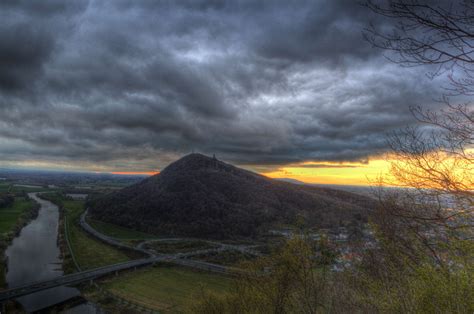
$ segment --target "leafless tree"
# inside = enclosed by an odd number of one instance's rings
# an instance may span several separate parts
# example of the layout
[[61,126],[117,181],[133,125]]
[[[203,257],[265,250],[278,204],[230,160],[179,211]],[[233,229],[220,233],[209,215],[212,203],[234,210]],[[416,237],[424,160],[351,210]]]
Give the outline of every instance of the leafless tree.
[[[390,23],[378,27],[371,25],[364,32],[365,38],[376,47],[386,50],[388,59],[403,66],[430,66],[429,77],[447,75],[448,84],[444,87],[442,101],[446,104],[442,110],[425,109],[421,106],[411,107],[412,114],[419,123],[416,127],[411,127],[392,133],[387,140],[391,150],[391,179],[384,178],[383,183],[410,189],[384,196],[382,205],[378,212],[378,224],[385,236],[391,238],[391,244],[396,243],[400,252],[404,252],[411,258],[427,253],[442,264],[440,243],[470,239],[474,225],[474,109],[469,99],[474,93],[474,1],[421,1],[413,0],[375,1],[369,0],[364,4],[378,15],[386,17]],[[461,103],[452,103],[461,98]]]
[[434,70],[428,73],[433,76],[447,72],[451,82],[451,91],[460,94],[472,94],[474,90],[474,3],[470,1],[420,1],[414,0],[376,1],[368,0],[365,5],[374,12],[389,19],[394,25],[389,31],[382,31],[372,25],[365,30],[364,34],[366,39],[376,47],[395,53],[388,56],[391,61],[407,66],[434,65]]

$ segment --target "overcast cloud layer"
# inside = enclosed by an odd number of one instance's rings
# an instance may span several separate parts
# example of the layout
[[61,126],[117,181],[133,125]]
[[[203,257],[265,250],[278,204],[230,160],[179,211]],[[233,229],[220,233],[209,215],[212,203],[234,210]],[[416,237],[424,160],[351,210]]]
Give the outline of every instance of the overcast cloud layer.
[[277,165],[307,160],[324,161],[366,160],[370,156],[384,151],[384,133],[413,122],[408,110],[408,105],[431,104],[438,90],[437,82],[428,80],[423,70],[402,68],[387,61],[382,54],[362,39],[362,31],[374,17],[354,1],[241,2],[237,1],[20,1],[0,1],[0,161],[38,160],[81,168],[103,168],[119,170],[145,170],[158,169],[177,156],[194,151],[211,154],[240,164]]

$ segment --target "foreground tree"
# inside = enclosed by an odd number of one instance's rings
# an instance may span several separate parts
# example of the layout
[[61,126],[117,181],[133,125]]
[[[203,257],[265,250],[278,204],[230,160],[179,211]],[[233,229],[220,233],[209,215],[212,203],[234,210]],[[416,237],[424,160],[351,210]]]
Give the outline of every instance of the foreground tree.
[[472,94],[474,85],[473,73],[474,69],[474,19],[472,14],[474,10],[474,3],[468,0],[448,1],[386,0],[369,0],[364,3],[368,8],[377,14],[384,17],[391,27],[387,27],[381,30],[372,25],[365,30],[364,35],[367,40],[375,46],[390,52],[387,57],[394,62],[406,66],[430,65],[432,67],[428,73],[431,77],[442,74],[447,74],[450,81],[451,92],[459,94]]
[[[247,272],[238,278],[233,292],[224,297],[209,295],[201,296],[200,301],[194,305],[193,312],[200,313],[308,313],[329,312],[332,305],[329,301],[328,294],[330,290],[329,285],[329,274],[328,256],[331,256],[330,249],[325,241],[313,241],[306,237],[302,236],[290,240],[279,250],[275,252],[269,257],[261,258],[256,261],[241,265]],[[324,253],[316,257],[314,253],[316,248]]]
[[431,66],[430,77],[446,75],[448,82],[441,100],[444,104],[443,108],[435,110],[418,107],[411,108],[414,118],[419,122],[417,127],[408,127],[389,136],[391,172],[389,177],[381,178],[380,184],[397,186],[402,189],[388,190],[381,189],[379,195],[380,204],[373,217],[373,224],[379,244],[378,248],[367,252],[360,276],[360,296],[380,310],[392,312],[448,312],[469,313],[474,311],[474,221],[474,138],[474,111],[469,99],[474,89],[474,5],[469,1],[446,2],[400,0],[380,2],[368,1],[365,5],[376,13],[391,19],[395,27],[390,31],[381,31],[374,27],[368,28],[365,33],[366,38],[377,47],[387,50],[389,59],[404,66]]
[[[449,83],[441,100],[446,105],[438,111],[416,107],[411,108],[414,117],[419,123],[417,127],[410,127],[392,134],[388,140],[391,151],[391,178],[382,178],[381,183],[410,189],[388,193],[381,193],[380,198],[383,202],[375,217],[379,231],[413,262],[428,254],[442,267],[450,260],[446,256],[448,249],[468,248],[474,225],[474,113],[472,103],[467,101],[474,90],[474,6],[471,1],[441,2],[406,0],[392,1],[367,1],[366,6],[374,12],[388,18],[394,27],[389,31],[381,31],[372,26],[365,30],[365,36],[374,46],[388,51],[387,58],[404,66],[431,66],[430,77],[446,75]],[[461,99],[461,103],[453,104],[453,98]],[[458,255],[462,252],[450,252]]]

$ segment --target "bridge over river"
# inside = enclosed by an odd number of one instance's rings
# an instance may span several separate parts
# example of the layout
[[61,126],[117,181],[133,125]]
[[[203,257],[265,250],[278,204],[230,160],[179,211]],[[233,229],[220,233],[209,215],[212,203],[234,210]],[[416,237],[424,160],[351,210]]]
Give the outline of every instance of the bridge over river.
[[194,260],[186,259],[194,255],[209,251],[205,250],[183,253],[164,255],[156,255],[141,248],[132,247],[121,243],[112,238],[105,236],[94,229],[87,223],[85,218],[87,211],[81,217],[80,224],[85,230],[97,238],[112,245],[126,249],[134,250],[149,256],[149,257],[122,263],[115,264],[93,269],[74,273],[42,281],[33,282],[28,284],[0,291],[0,303],[26,295],[56,287],[72,285],[93,280],[97,278],[122,271],[151,265],[161,262],[166,262],[207,271],[228,274],[237,274],[245,272],[240,269]]
[[152,265],[159,262],[167,262],[184,266],[195,268],[202,270],[228,274],[239,273],[243,271],[239,269],[199,261],[177,258],[172,255],[163,255],[161,256],[136,260],[107,266],[62,276],[53,279],[35,282],[29,284],[0,291],[0,303],[12,299],[55,287],[62,286],[72,285],[88,281],[124,270],[130,269],[134,269],[145,266]]
[[94,269],[71,274],[44,281],[34,282],[29,284],[0,291],[0,302],[1,302],[40,291],[60,286],[76,284],[94,279],[105,275],[123,270],[149,265],[166,259],[166,257],[162,257],[158,258],[152,258],[136,260],[128,262],[111,265]]

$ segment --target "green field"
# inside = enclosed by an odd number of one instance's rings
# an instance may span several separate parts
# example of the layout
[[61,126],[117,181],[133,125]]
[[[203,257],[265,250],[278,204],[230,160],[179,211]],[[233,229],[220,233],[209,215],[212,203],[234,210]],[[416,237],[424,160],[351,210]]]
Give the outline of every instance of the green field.
[[114,238],[125,240],[133,240],[150,239],[157,238],[156,236],[134,230],[116,225],[92,219],[87,219],[88,223],[95,229],[101,233]]
[[209,249],[219,247],[215,244],[200,240],[184,240],[182,241],[156,241],[147,243],[147,247],[154,250],[159,253],[163,254],[167,254],[182,253],[191,251]]
[[11,184],[7,182],[0,182],[0,192],[8,192],[10,189]]
[[[51,201],[64,209],[64,223],[67,223],[68,236],[72,251],[71,253],[75,256],[76,261],[83,271],[84,270],[109,265],[130,260],[130,258],[122,251],[93,238],[89,235],[79,226],[78,221],[84,209],[84,200],[74,200],[57,193],[48,193],[41,196],[43,198]],[[74,269],[73,261],[67,260],[65,264],[66,272],[72,272]]]
[[5,265],[3,259],[3,250],[5,250],[8,243],[8,234],[14,231],[25,217],[22,218],[22,215],[35,206],[35,202],[24,197],[16,197],[12,205],[4,208],[0,208],[0,254],[1,258],[0,263],[0,287],[5,287],[5,280],[4,276],[5,270]]
[[219,275],[209,273],[194,271],[186,268],[178,267],[165,267],[157,266],[138,270],[133,272],[129,272],[115,278],[107,279],[102,286],[114,294],[120,297],[161,312],[181,312],[204,292],[208,291],[219,294],[223,294],[230,289],[232,282],[231,278]]
[[209,252],[204,254],[193,256],[193,259],[196,259],[211,263],[218,264],[226,266],[238,266],[240,262],[249,261],[255,259],[255,256],[243,253],[238,251],[234,251],[228,250],[229,251],[213,252]]
[[0,208],[0,234],[4,234],[12,231],[12,230],[17,223],[20,217],[25,211],[29,209],[33,206],[34,202],[23,197],[16,197],[14,202],[11,206],[4,208]]
[[80,216],[84,209],[84,201],[80,200],[62,200],[66,215],[66,222],[68,225],[68,234],[72,250],[81,269],[89,269],[121,262],[129,260],[129,257],[123,252],[97,240],[85,233],[77,223]]
[[13,192],[23,192],[23,191],[28,193],[33,192],[49,191],[48,190],[50,189],[48,187],[36,186],[24,186],[12,185],[11,190]]

